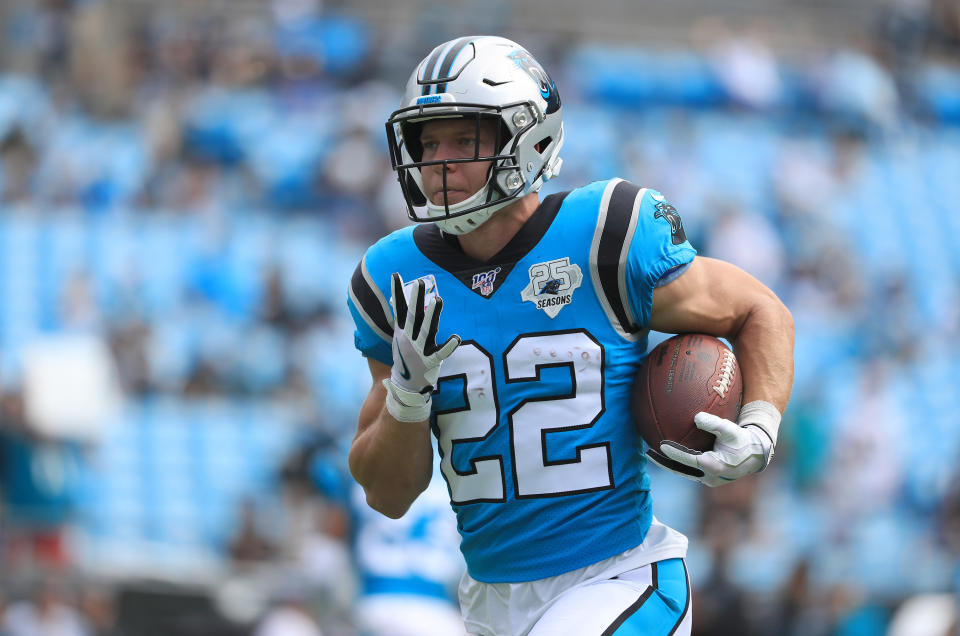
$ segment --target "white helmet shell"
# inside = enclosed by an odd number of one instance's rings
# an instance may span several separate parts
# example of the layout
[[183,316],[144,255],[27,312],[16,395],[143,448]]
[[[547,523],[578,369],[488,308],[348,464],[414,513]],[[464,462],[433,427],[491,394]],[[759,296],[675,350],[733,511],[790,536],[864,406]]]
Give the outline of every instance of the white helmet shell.
[[[508,39],[492,36],[470,36],[449,41],[437,47],[420,62],[408,81],[400,109],[392,114],[386,125],[392,163],[406,200],[410,219],[416,222],[436,222],[443,231],[454,234],[464,234],[477,228],[495,212],[517,199],[540,189],[544,182],[558,174],[562,161],[559,157],[563,136],[560,98],[555,84],[543,68],[523,47]],[[473,158],[424,162],[419,140],[420,125],[431,118],[496,118],[500,132],[495,156],[480,156],[478,151]],[[423,166],[466,161],[493,162],[486,183],[474,194],[461,203],[436,205],[425,196],[421,172]]]

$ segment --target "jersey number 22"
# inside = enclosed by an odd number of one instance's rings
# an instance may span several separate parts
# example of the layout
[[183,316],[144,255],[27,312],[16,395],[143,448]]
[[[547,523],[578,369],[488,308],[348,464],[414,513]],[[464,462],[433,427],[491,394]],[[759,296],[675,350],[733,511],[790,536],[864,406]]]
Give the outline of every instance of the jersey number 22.
[[[591,428],[603,413],[603,347],[585,330],[520,335],[502,352],[505,390],[522,384],[539,382],[542,370],[548,367],[569,368],[572,388],[567,394],[527,397],[507,413],[512,480],[517,498],[555,497],[613,488],[609,442],[596,442],[576,446],[576,455],[562,458],[549,458],[547,438],[551,435]],[[441,469],[450,487],[453,504],[506,501],[506,479],[503,456],[493,454],[469,458],[469,470],[458,470],[453,463],[454,448],[459,444],[481,441],[493,434],[500,419],[500,399],[495,389],[493,356],[474,341],[464,341],[443,365],[437,388],[447,381],[462,380],[463,398],[458,406],[436,411],[439,444],[442,455]]]

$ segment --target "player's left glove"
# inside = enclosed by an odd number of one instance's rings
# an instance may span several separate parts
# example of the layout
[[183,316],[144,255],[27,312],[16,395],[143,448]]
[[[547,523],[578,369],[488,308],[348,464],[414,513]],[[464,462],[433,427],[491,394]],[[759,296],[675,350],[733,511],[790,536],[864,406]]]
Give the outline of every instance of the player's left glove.
[[698,413],[694,419],[697,427],[716,436],[713,449],[705,452],[691,450],[673,441],[666,441],[660,444],[660,451],[666,459],[679,465],[671,469],[675,472],[711,487],[721,485],[763,470],[772,460],[781,417],[779,410],[772,403],[757,400],[743,406],[736,423],[705,412]]

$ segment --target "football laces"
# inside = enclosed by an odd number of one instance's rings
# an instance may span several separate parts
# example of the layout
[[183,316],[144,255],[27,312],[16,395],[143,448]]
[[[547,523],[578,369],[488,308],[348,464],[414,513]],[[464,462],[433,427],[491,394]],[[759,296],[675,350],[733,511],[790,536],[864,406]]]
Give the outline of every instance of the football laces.
[[724,352],[720,371],[718,375],[716,384],[712,387],[718,394],[723,399],[732,383],[735,371],[735,358],[733,353],[729,350]]

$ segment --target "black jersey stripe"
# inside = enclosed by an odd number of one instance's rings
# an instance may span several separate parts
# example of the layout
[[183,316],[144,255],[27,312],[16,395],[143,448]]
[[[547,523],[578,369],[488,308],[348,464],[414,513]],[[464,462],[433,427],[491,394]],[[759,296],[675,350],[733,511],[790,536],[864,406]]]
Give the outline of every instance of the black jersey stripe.
[[[448,80],[452,79],[448,75],[453,64],[464,48],[470,44],[470,37],[465,37],[455,42],[451,49],[446,55],[442,63],[439,71],[437,75],[437,80]],[[436,92],[438,94],[446,91],[447,82],[445,81],[438,85]]]
[[597,268],[603,291],[611,308],[624,331],[630,332],[636,330],[629,314],[628,306],[621,294],[620,273],[625,261],[621,259],[627,239],[627,233],[633,219],[634,204],[641,189],[625,180],[615,185],[606,210],[606,217],[599,240],[597,258]]
[[603,307],[618,333],[629,339],[635,339],[643,330],[636,322],[630,308],[625,283],[627,254],[636,224],[636,215],[645,190],[623,180],[617,180],[609,185],[604,193],[590,255],[591,273]]
[[376,334],[387,342],[392,342],[392,314],[385,298],[372,281],[366,266],[364,258],[358,265],[352,276],[349,292],[350,297],[361,316]]

